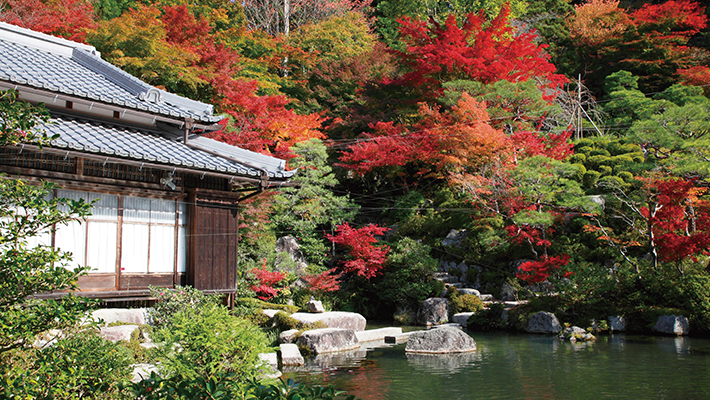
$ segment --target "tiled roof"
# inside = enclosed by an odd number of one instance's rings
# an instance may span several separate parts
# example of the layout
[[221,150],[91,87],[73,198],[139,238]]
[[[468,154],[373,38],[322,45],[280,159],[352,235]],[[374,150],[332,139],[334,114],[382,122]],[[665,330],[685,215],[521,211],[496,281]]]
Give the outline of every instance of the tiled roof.
[[[52,147],[84,152],[170,166],[187,168],[198,171],[222,173],[258,177],[264,169],[270,178],[286,179],[294,175],[297,170],[285,171],[285,164],[282,160],[241,149],[238,149],[245,163],[256,160],[261,160],[262,164],[252,163],[246,165],[225,157],[217,156],[181,142],[172,141],[159,135],[148,134],[144,131],[100,122],[93,122],[69,117],[53,118],[54,119],[42,127],[49,135],[59,134],[60,138],[52,142]],[[199,143],[207,147],[216,143],[220,146],[228,146],[207,138],[200,138]]]
[[46,35],[0,22],[0,80],[91,100],[180,119],[191,118],[198,122],[212,124],[220,121],[223,117],[213,115],[213,106],[195,101],[160,90],[145,83],[101,59],[93,47]]

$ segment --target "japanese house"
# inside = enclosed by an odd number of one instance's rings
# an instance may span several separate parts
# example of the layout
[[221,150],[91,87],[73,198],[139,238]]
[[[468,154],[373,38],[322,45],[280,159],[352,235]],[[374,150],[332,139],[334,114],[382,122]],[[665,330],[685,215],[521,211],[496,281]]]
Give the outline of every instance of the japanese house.
[[49,180],[61,186],[53,195],[67,198],[97,200],[88,220],[57,227],[54,233],[38,240],[73,253],[75,263],[90,266],[93,270],[79,281],[81,295],[113,301],[142,299],[148,296],[148,286],[190,285],[202,290],[233,294],[237,288],[239,202],[268,189],[284,186],[295,172],[286,170],[284,161],[205,138],[203,134],[219,129],[222,116],[214,115],[212,106],[172,94],[149,85],[104,61],[94,47],[0,23],[0,90],[16,89],[22,99],[32,103],[44,102],[52,115],[51,122],[43,126],[49,135],[59,134],[60,138],[41,149],[31,144],[0,148],[0,172],[30,181]]

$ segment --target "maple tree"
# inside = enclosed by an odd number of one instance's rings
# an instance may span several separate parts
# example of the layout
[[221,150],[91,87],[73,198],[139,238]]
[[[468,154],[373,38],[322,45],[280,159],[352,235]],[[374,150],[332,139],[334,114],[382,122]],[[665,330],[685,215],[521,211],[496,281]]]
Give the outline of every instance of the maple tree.
[[556,272],[561,271],[560,277],[565,278],[571,277],[572,273],[568,271],[562,272],[561,268],[569,264],[570,256],[565,254],[565,255],[551,257],[547,256],[542,256],[540,260],[524,262],[518,268],[519,272],[515,275],[520,279],[531,284],[545,281]]
[[255,275],[259,285],[251,285],[251,290],[255,292],[260,300],[267,300],[276,296],[282,288],[273,287],[283,281],[286,276],[284,272],[276,271],[270,272],[263,263],[261,268],[253,268],[250,272]]
[[488,124],[489,118],[484,105],[464,92],[457,105],[446,112],[442,112],[439,106],[420,105],[421,122],[409,129],[391,122],[380,122],[371,126],[374,132],[363,135],[363,139],[348,147],[348,151],[341,156],[342,165],[361,174],[368,172],[381,167],[400,166],[410,163],[418,163],[440,174],[450,171],[457,171],[475,168],[503,155],[508,148],[508,139],[501,130],[496,130]]
[[433,21],[428,22],[404,17],[399,20],[401,40],[407,45],[405,50],[392,50],[404,66],[406,72],[392,83],[418,88],[424,92],[438,95],[442,93],[441,83],[457,79],[467,79],[488,83],[504,80],[513,82],[524,81],[533,77],[542,81],[546,81],[545,86],[554,89],[566,80],[562,75],[555,74],[556,67],[549,62],[549,57],[544,51],[545,46],[536,44],[534,33],[521,33],[516,35],[508,20],[510,11],[508,6],[504,6],[495,18],[488,20],[483,12],[476,14],[470,13],[460,28],[455,17],[451,14],[443,24]]
[[343,272],[355,274],[368,279],[381,274],[381,271],[385,264],[390,247],[386,245],[378,247],[374,245],[378,240],[374,236],[383,234],[390,229],[371,224],[361,228],[353,228],[346,222],[336,227],[334,235],[326,234],[327,238],[334,243],[346,247],[348,251],[348,260],[341,261]]
[[640,77],[640,86],[642,91],[646,92],[662,90],[678,80],[677,72],[703,64],[703,52],[688,46],[689,39],[707,26],[707,17],[700,3],[692,0],[672,0],[659,4],[647,4],[631,12],[619,7],[619,1],[603,0],[591,0],[575,7],[575,13],[567,19],[574,45],[570,49],[578,63],[568,73],[586,72],[587,84],[597,93],[601,92],[604,77],[608,74],[620,70],[627,70]]
[[93,29],[95,25],[94,18],[94,9],[90,0],[60,0],[49,2],[38,0],[3,0],[2,5],[2,12],[0,12],[0,21],[45,33],[57,35],[74,41],[85,42],[87,30]]
[[261,30],[273,36],[284,34],[288,35],[290,30],[310,23],[314,23],[328,18],[334,15],[341,15],[349,11],[361,11],[369,7],[370,1],[366,0],[246,0],[242,2],[246,19],[249,29],[254,30]]

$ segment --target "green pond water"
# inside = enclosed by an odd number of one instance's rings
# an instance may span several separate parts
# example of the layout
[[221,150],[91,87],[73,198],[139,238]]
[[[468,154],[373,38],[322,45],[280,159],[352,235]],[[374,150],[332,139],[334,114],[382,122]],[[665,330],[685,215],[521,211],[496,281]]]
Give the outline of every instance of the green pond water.
[[501,333],[471,333],[477,344],[477,352],[451,356],[406,355],[403,344],[386,347],[376,347],[348,353],[319,356],[308,361],[305,367],[284,374],[302,383],[329,384],[365,400],[388,399],[599,399],[710,399],[710,340],[699,338],[680,338],[622,335],[600,336],[596,342],[575,344],[561,341],[554,336],[520,335]]

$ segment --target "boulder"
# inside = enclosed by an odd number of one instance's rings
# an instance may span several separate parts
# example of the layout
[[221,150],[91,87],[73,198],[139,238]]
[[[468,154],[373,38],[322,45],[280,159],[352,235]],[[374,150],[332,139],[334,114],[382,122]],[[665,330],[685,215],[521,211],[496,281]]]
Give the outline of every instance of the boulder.
[[304,359],[299,350],[296,344],[289,343],[285,343],[280,345],[280,350],[279,352],[281,364],[283,366],[295,366],[304,364]]
[[608,319],[609,327],[612,332],[617,331],[622,332],[626,330],[626,321],[624,317],[619,315],[620,316],[609,316]]
[[569,340],[570,342],[585,341],[591,341],[596,340],[596,337],[582,328],[576,326],[572,326],[564,329],[559,336],[560,339],[565,340]]
[[300,347],[309,349],[311,353],[319,354],[326,353],[352,350],[360,347],[357,337],[352,329],[330,328],[325,328],[307,331],[302,334],[298,341],[299,348]]
[[501,287],[500,292],[500,296],[502,300],[507,301],[517,301],[518,299],[517,289],[516,289],[511,285],[508,283],[504,283]]
[[669,315],[664,315],[659,317],[656,323],[653,328],[653,330],[660,333],[672,335],[676,335],[680,336],[689,334],[690,330],[689,323],[687,318],[683,316]]
[[467,294],[477,296],[481,296],[481,294],[478,290],[470,288],[460,288],[462,289],[458,289],[459,294]]
[[417,323],[423,325],[436,325],[448,322],[448,300],[443,298],[430,298],[423,301],[421,304],[417,314]]
[[281,238],[277,239],[275,249],[277,253],[285,253],[289,256],[292,261],[296,263],[297,269],[299,271],[305,271],[307,267],[307,263],[305,258],[300,250],[300,246],[297,241],[294,237],[289,235]]
[[466,229],[459,230],[451,229],[449,233],[447,234],[446,238],[442,240],[442,245],[447,246],[453,246],[457,247],[460,246],[461,242],[466,238],[468,233]]
[[467,326],[467,322],[470,317],[476,313],[474,312],[461,312],[463,313],[458,313],[453,315],[452,317],[452,321],[457,324],[461,326],[466,327]]
[[137,325],[118,325],[120,326],[104,327],[100,328],[100,335],[105,339],[113,342],[124,341],[130,342],[133,332],[141,328]]
[[493,295],[489,294],[480,294],[478,296],[481,301],[492,301],[494,300]]
[[148,311],[146,308],[140,308],[136,309],[100,309],[92,312],[92,319],[95,321],[103,320],[106,325],[111,323],[118,322],[129,324],[144,325],[149,322]]
[[289,329],[291,330],[286,330],[281,332],[279,335],[279,343],[291,343],[295,342],[297,334],[299,333],[299,329]]
[[259,357],[263,364],[262,368],[259,370],[262,376],[268,378],[275,379],[281,376],[281,373],[278,369],[278,358],[277,353],[260,353]]
[[553,313],[541,311],[532,315],[527,325],[526,331],[530,333],[557,334],[561,332],[562,328],[557,317]]
[[321,313],[325,312],[325,310],[321,301],[314,300],[310,300],[307,304],[308,310],[308,312],[313,313]]
[[473,338],[459,329],[448,327],[415,332],[410,335],[408,339],[405,351],[409,353],[434,354],[461,353],[476,351],[476,344]]
[[363,316],[357,313],[334,311],[318,313],[308,313],[300,312],[292,314],[291,317],[303,323],[307,323],[311,324],[318,321],[322,322],[329,328],[333,328],[350,329],[354,331],[361,331],[365,330],[366,320]]

